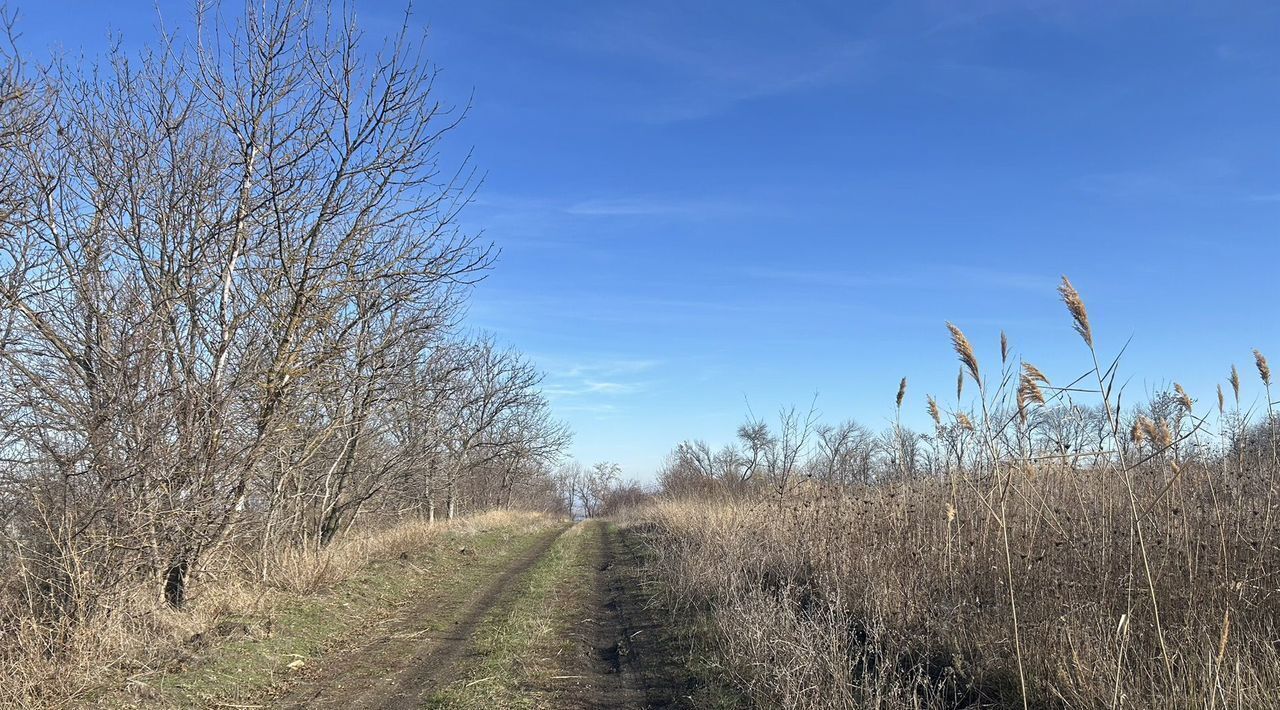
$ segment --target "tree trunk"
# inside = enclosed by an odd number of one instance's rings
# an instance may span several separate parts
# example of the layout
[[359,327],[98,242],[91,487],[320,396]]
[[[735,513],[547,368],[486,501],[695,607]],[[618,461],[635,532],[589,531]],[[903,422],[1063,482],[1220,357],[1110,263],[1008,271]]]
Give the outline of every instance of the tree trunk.
[[446,490],[446,494],[447,520],[453,521],[456,511],[456,473],[451,473],[447,481]]
[[165,602],[172,608],[181,608],[186,598],[187,575],[190,568],[190,562],[184,559],[171,564],[166,571],[163,590]]
[[324,518],[320,526],[319,545],[322,547],[326,546],[333,540],[341,526],[341,515],[339,510],[331,510]]

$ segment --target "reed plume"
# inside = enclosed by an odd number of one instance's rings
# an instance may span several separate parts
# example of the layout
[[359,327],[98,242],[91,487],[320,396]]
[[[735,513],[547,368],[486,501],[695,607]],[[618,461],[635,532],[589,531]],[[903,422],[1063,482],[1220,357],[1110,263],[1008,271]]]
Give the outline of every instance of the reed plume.
[[1001,360],[1002,364],[1007,363],[1009,351],[1009,345],[1007,336],[1004,330],[1001,330],[1000,334],[1001,356]]
[[1266,357],[1258,350],[1254,348],[1253,352],[1260,377],[1264,385],[1269,387],[1271,384],[1271,372]]
[[1089,347],[1093,348],[1093,339],[1086,309],[1082,299],[1077,291],[1066,276],[1064,275],[1058,290],[1064,303],[1074,319],[1074,327]]
[[1033,365],[1029,363],[1023,363],[1024,371],[1020,379],[1017,395],[1017,406],[1020,419],[1026,423],[1026,409],[1028,405],[1035,403],[1043,405],[1046,401],[1038,385],[1038,381],[1047,381],[1043,374]]
[[1024,375],[1045,384],[1050,384],[1050,382],[1046,375],[1031,363],[1023,363]]
[[1238,406],[1240,401],[1240,378],[1236,367],[1233,363],[1231,370],[1229,381],[1233,390],[1236,405]]
[[950,332],[953,346],[959,359],[981,390],[981,382],[978,362],[971,344],[961,330],[951,322],[947,322],[946,325]]
[[1189,413],[1193,410],[1193,401],[1185,390],[1180,384],[1175,382],[1174,387],[1175,391],[1178,396],[1178,401],[1185,411]]
[[1147,428],[1144,422],[1146,418],[1140,415],[1133,423],[1130,432],[1130,439],[1137,447],[1141,448],[1146,438],[1146,434]]
[[941,428],[940,411],[936,401],[933,396],[929,395],[927,397],[929,415],[934,422],[937,428]]
[[907,378],[903,377],[900,382],[900,383],[896,398],[896,406],[900,411],[907,391]]

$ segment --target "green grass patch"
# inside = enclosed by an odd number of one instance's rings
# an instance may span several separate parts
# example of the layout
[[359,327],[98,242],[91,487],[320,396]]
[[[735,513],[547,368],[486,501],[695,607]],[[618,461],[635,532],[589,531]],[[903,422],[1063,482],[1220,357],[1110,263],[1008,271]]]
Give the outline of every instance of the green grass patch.
[[581,524],[562,535],[522,581],[519,594],[511,604],[496,610],[484,623],[475,639],[475,646],[482,659],[460,671],[460,678],[428,699],[426,707],[466,710],[500,708],[518,710],[558,707],[555,676],[559,673],[565,659],[579,650],[571,634],[576,606],[566,596],[591,580],[592,552],[586,542],[589,537]]
[[176,663],[180,667],[132,678],[127,692],[98,699],[99,706],[187,708],[235,704],[260,704],[263,697],[285,686],[299,672],[288,665],[300,660],[306,665],[333,649],[359,643],[361,634],[373,624],[394,614],[400,605],[432,595],[466,598],[490,572],[527,548],[544,530],[497,528],[478,532],[445,531],[409,558],[374,562],[320,594],[302,597],[286,595],[272,605],[263,618],[239,620],[262,631],[247,639],[220,642]]

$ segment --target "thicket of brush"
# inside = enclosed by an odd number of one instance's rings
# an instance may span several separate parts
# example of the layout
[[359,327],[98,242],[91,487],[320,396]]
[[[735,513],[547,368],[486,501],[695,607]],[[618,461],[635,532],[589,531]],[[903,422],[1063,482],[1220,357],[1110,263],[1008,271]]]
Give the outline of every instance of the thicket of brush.
[[654,567],[675,607],[708,613],[715,629],[714,648],[733,675],[762,705],[795,708],[927,707],[1132,708],[1280,707],[1280,557],[1277,434],[1267,359],[1253,353],[1265,400],[1242,411],[1240,375],[1232,367],[1227,394],[1220,388],[1211,407],[1200,406],[1179,386],[1148,403],[1122,410],[1116,363],[1099,359],[1082,299],[1064,278],[1061,291],[1091,364],[1084,375],[1057,387],[1036,366],[1016,360],[1002,336],[999,374],[987,376],[966,336],[948,325],[963,367],[952,412],[927,399],[936,430],[926,436],[898,427],[878,438],[855,426],[821,427],[790,412],[776,431],[756,422],[739,430],[741,445],[715,453],[697,441],[679,446],[663,474],[670,493],[639,515],[656,529]]
[[478,184],[467,159],[447,160],[440,150],[464,113],[442,104],[423,40],[409,20],[385,38],[364,35],[349,4],[300,0],[238,3],[194,2],[187,31],[165,33],[134,51],[117,41],[102,59],[24,54],[13,13],[0,1],[0,695],[0,703],[57,690],[66,676],[147,653],[147,645],[273,587],[306,591],[341,573],[345,551],[391,520],[448,518],[494,508],[567,509],[569,494],[551,468],[571,438],[540,389],[542,373],[520,352],[461,329],[469,291],[491,266],[497,252],[457,223]]

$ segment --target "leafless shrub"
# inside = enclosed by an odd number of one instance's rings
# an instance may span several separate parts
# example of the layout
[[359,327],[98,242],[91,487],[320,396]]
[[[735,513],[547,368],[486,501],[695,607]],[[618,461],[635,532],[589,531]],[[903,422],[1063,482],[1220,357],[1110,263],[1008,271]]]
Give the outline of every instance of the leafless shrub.
[[70,663],[148,633],[160,620],[181,617],[201,585],[248,565],[255,585],[305,591],[322,587],[349,572],[342,535],[370,520],[457,514],[495,506],[559,506],[550,470],[570,437],[538,389],[541,375],[525,357],[483,335],[466,336],[459,331],[460,305],[494,259],[490,248],[456,225],[478,182],[468,164],[444,166],[438,148],[466,113],[441,102],[434,87],[435,70],[408,21],[380,46],[369,46],[345,4],[286,0],[245,5],[242,12],[198,2],[194,36],[164,36],[137,55],[113,48],[103,60],[73,63],[58,57],[33,70],[8,43],[0,43],[0,450],[5,470],[0,475],[0,653],[9,659],[36,653]]

